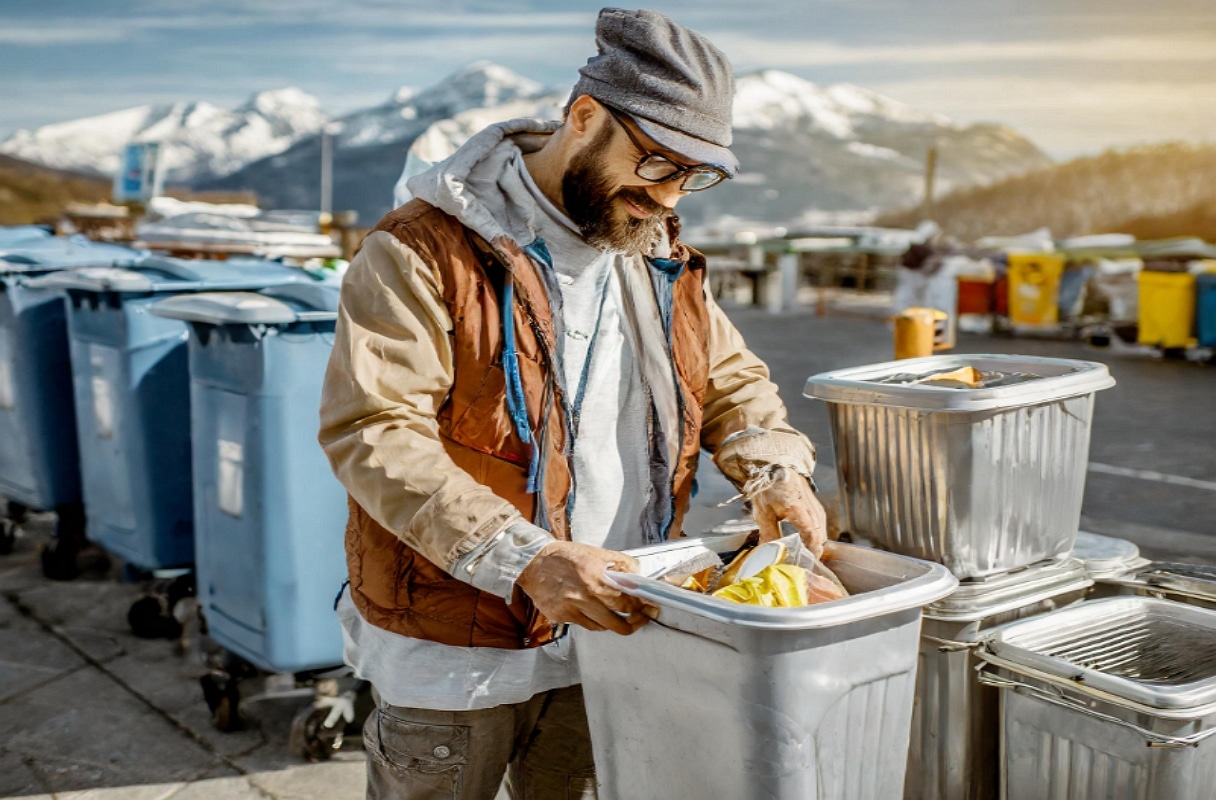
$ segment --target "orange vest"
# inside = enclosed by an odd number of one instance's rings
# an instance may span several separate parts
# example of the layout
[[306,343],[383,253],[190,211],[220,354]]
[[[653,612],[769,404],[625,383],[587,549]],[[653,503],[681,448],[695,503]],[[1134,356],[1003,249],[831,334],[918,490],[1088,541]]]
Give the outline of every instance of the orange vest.
[[[556,344],[549,302],[534,263],[512,241],[500,240],[488,245],[451,216],[422,201],[415,200],[385,216],[374,229],[390,233],[435,269],[452,323],[453,385],[436,418],[447,455],[472,477],[515,506],[526,519],[533,520],[540,502],[551,533],[558,539],[570,539],[567,505],[571,484],[564,405],[556,387]],[[454,578],[383,528],[350,497],[346,545],[352,599],[364,618],[376,626],[404,635],[451,645],[519,649],[549,642],[552,628],[517,586],[511,603]],[[704,257],[678,244],[687,264],[674,283],[671,340],[682,411],[681,450],[673,477],[674,516],[669,531],[678,531],[690,498],[700,446],[699,432],[708,373],[708,311],[703,296]],[[533,431],[548,431],[537,439],[546,467],[536,493],[526,491],[532,447],[521,439],[509,415],[504,371],[501,290],[508,272],[515,292],[514,329],[526,409]]]

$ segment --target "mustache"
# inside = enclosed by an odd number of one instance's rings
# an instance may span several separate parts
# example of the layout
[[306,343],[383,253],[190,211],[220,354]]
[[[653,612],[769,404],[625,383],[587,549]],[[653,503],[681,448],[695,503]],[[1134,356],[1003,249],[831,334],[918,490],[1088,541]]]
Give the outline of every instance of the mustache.
[[615,193],[619,197],[625,199],[643,211],[653,214],[658,219],[665,219],[674,215],[674,210],[655,201],[644,189],[637,187],[622,187]]

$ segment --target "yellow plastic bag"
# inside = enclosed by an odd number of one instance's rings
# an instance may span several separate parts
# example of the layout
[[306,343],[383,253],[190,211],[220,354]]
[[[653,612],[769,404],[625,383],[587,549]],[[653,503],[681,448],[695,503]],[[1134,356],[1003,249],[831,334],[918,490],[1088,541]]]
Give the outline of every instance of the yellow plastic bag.
[[754,576],[726,586],[714,592],[713,597],[744,604],[775,608],[793,608],[808,605],[808,572],[795,564],[774,564],[765,568]]

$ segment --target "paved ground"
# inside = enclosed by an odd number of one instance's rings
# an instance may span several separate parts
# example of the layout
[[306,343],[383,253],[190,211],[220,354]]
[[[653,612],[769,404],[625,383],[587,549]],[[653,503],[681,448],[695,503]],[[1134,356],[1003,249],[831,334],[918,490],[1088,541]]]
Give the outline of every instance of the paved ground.
[[[39,574],[35,548],[48,535],[49,519],[35,519],[11,556],[0,556],[0,797],[138,800],[353,799],[363,797],[363,755],[354,741],[325,764],[304,764],[286,750],[290,719],[303,701],[270,701],[245,706],[250,728],[237,734],[215,732],[196,680],[205,670],[195,643],[183,655],[170,642],[138,640],[129,633],[124,614],[140,588],[95,572],[70,583],[49,583]],[[1108,469],[1091,473],[1085,501],[1086,522],[1091,528],[1136,539],[1147,552],[1216,562],[1216,449],[1210,428],[1216,421],[1216,367],[1164,362],[1135,354],[1092,350],[1077,344],[972,337],[963,340],[960,350],[1018,352],[1096,359],[1108,362],[1120,385],[1099,396],[1091,459]],[[892,337],[880,321],[798,313],[774,317],[750,309],[731,312],[753,348],[770,363],[795,423],[820,443],[823,465],[820,483],[833,486],[830,437],[824,405],[800,396],[806,376],[823,370],[888,359]],[[694,528],[737,513],[713,506],[730,491],[705,473]],[[256,682],[245,685],[246,697],[259,691]]]

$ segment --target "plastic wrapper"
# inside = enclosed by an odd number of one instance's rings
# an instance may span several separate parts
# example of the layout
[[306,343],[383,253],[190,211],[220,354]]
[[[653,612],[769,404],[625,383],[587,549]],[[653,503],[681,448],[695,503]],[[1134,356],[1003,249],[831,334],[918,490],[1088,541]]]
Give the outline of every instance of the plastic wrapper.
[[[848,598],[848,592],[831,570],[805,547],[797,533],[757,547],[743,550],[727,565],[704,570],[686,578],[680,585],[684,588],[733,602],[777,608],[791,608]],[[761,548],[766,546],[774,563],[768,563],[757,569],[753,564],[749,575],[747,560]]]

